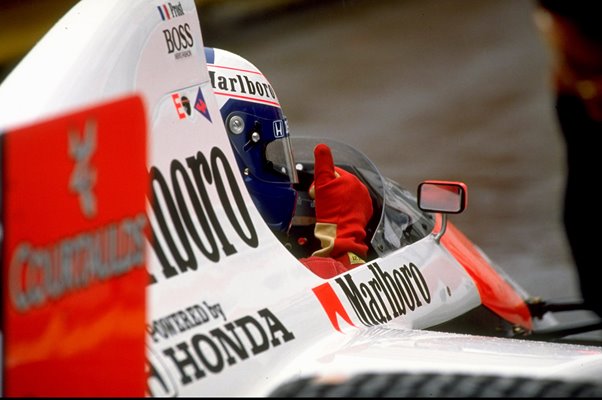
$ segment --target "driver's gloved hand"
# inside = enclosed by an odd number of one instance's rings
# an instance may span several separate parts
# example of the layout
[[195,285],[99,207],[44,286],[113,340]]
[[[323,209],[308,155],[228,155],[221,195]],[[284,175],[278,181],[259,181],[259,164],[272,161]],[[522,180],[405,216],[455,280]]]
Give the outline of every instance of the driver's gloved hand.
[[334,165],[333,157],[330,148],[324,144],[319,144],[314,148],[315,166],[314,181],[310,187],[309,194],[315,201],[316,218],[315,235],[321,242],[321,249],[314,252],[312,257],[330,257],[342,263],[347,270],[356,265],[363,264],[367,256],[368,247],[365,242],[366,234],[365,228],[373,213],[372,202],[368,189],[356,176]]

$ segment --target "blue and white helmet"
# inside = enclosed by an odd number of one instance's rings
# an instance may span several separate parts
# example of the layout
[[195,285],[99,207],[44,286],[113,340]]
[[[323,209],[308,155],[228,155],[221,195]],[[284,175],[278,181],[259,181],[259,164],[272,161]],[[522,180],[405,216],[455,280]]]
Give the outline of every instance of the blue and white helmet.
[[226,129],[245,183],[255,205],[270,228],[276,231],[287,231],[290,227],[296,204],[297,191],[292,187],[298,180],[289,135],[288,125],[275,92],[265,76],[249,61],[231,52],[222,49],[205,47],[205,54],[211,82]]

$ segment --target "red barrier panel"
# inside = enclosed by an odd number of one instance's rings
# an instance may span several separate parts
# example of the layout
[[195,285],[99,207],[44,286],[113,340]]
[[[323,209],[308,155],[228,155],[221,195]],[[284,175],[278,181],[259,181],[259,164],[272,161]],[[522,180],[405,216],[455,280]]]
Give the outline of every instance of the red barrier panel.
[[148,189],[147,156],[147,130],[144,106],[139,96],[128,96],[7,132],[1,137],[2,177],[2,264],[3,396],[145,396],[145,338],[147,273],[144,235],[147,228],[145,208]]

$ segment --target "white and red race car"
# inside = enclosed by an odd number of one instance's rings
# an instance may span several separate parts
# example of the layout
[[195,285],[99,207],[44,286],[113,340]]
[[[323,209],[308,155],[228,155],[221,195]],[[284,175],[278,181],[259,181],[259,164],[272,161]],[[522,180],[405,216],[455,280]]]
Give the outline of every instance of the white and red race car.
[[[299,249],[282,244],[261,218],[242,182],[211,87],[197,10],[193,0],[82,0],[48,32],[0,86],[2,182],[2,394],[6,396],[270,396],[383,396],[543,396],[553,394],[573,396],[602,395],[602,346],[561,342],[563,336],[599,326],[562,329],[551,312],[580,307],[533,300],[447,219],[447,214],[461,212],[466,204],[466,187],[460,182],[424,181],[416,195],[381,175],[375,165],[361,152],[342,143],[316,138],[292,138],[302,182],[312,182],[313,148],[318,142],[330,144],[336,164],[357,175],[369,188],[376,212],[368,227],[370,257],[364,265],[328,280],[316,276],[297,260]],[[312,228],[307,186],[299,185],[299,220],[290,233],[305,238]]]

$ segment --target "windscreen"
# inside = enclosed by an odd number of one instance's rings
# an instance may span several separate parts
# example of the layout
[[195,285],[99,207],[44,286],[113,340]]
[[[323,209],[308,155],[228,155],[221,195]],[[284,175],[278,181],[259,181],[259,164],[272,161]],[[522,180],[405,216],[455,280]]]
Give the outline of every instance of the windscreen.
[[301,137],[291,137],[297,167],[299,171],[305,170],[313,172],[314,157],[313,150],[318,143],[326,143],[331,149],[335,165],[343,168],[355,174],[366,184],[373,199],[374,215],[367,230],[369,243],[376,253],[380,257],[414,242],[426,236],[433,230],[435,220],[432,214],[421,211],[417,205],[416,197],[410,192],[392,180],[382,176],[377,168],[365,154],[345,143],[325,138]]

